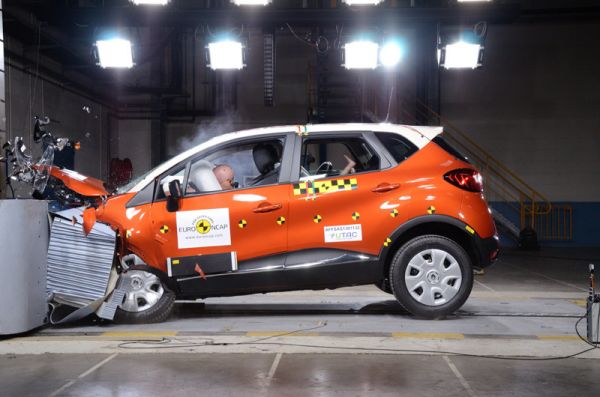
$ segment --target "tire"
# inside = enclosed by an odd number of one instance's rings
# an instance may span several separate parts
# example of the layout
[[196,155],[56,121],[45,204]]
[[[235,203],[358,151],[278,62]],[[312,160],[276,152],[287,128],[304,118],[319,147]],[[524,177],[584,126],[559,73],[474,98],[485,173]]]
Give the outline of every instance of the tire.
[[393,257],[390,269],[390,283],[395,297],[404,308],[412,314],[418,317],[428,319],[439,319],[453,313],[463,305],[469,296],[473,286],[473,273],[471,261],[464,249],[457,243],[445,237],[434,235],[426,235],[414,238],[402,246]]
[[173,310],[175,298],[175,293],[167,288],[157,275],[137,268],[131,269],[121,274],[122,280],[129,287],[130,291],[126,293],[123,303],[117,308],[113,322],[123,324],[137,324],[156,323],[165,321],[169,316]]

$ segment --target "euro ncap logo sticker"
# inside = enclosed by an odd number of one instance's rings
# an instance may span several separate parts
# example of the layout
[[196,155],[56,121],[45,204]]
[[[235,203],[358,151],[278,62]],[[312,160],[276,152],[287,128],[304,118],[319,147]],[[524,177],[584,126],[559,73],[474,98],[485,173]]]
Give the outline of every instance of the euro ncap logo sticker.
[[178,248],[192,248],[203,247],[224,246],[231,245],[229,210],[228,208],[211,209],[194,211],[180,211],[176,213]]

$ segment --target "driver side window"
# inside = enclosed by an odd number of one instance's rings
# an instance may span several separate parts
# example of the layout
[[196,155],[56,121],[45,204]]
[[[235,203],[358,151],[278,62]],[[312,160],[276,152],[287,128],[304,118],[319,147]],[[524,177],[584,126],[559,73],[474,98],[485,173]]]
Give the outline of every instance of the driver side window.
[[196,194],[213,191],[226,190],[274,184],[278,183],[279,178],[281,158],[283,152],[284,138],[271,138],[231,145],[225,147],[193,161],[190,168],[187,186],[185,190],[186,194]]
[[307,138],[303,141],[301,158],[300,179],[303,180],[324,178],[334,176],[340,176],[380,169],[380,161],[374,150],[361,138],[347,137],[341,138]]

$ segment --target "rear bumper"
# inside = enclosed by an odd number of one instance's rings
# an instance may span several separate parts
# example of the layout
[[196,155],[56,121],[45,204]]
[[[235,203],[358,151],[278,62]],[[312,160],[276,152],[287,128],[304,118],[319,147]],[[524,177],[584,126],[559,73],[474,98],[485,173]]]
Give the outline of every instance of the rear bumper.
[[495,262],[498,256],[499,252],[499,240],[497,236],[493,236],[489,238],[476,238],[475,243],[477,250],[479,254],[480,261],[478,266],[483,268],[489,266]]

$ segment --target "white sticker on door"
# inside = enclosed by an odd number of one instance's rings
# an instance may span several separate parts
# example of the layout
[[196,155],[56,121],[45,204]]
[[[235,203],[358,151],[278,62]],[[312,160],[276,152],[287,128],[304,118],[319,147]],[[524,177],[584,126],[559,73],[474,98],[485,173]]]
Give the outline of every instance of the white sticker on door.
[[220,208],[218,209],[212,209],[192,211],[181,211],[176,213],[178,249],[203,247],[224,246],[231,245],[229,210],[228,208]]
[[362,228],[361,224],[354,224],[350,225],[328,226],[324,227],[324,238],[326,243],[340,242],[355,241],[362,241]]

